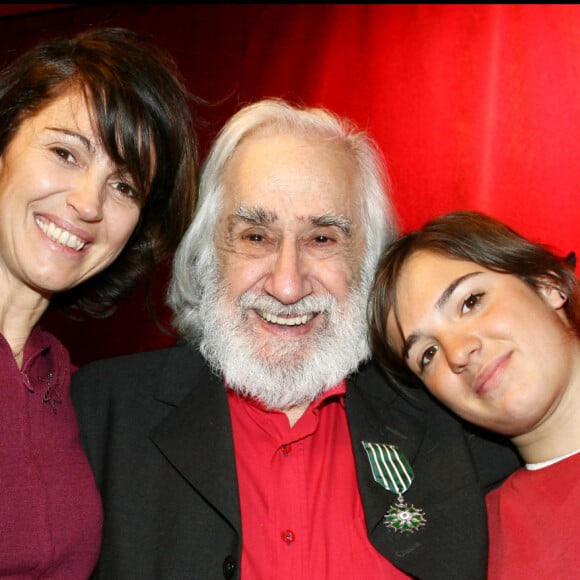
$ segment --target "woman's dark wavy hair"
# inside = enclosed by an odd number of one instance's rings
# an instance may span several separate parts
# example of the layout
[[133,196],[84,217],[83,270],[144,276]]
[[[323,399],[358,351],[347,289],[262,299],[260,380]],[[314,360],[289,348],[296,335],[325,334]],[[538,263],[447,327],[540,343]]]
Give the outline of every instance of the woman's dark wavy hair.
[[113,162],[127,169],[142,195],[140,219],[132,236],[117,260],[102,272],[75,288],[56,296],[52,304],[80,314],[106,317],[153,269],[154,265],[172,253],[193,216],[196,201],[198,164],[197,139],[191,105],[197,101],[187,90],[176,64],[167,53],[147,39],[129,30],[117,28],[87,30],[72,39],[50,40],[31,49],[0,72],[0,156],[13,139],[21,124],[67,92],[78,90],[84,94],[97,131],[105,149]]
[[433,252],[451,258],[470,261],[496,272],[515,275],[538,293],[543,285],[552,283],[568,297],[563,309],[575,334],[580,335],[579,289],[578,280],[570,264],[543,245],[527,240],[505,224],[487,215],[472,211],[457,211],[431,220],[421,229],[404,235],[384,251],[377,268],[369,306],[371,344],[374,356],[383,369],[394,376],[409,377],[405,363],[389,341],[386,328],[388,315],[397,305],[396,287],[402,268],[412,255],[421,250]]

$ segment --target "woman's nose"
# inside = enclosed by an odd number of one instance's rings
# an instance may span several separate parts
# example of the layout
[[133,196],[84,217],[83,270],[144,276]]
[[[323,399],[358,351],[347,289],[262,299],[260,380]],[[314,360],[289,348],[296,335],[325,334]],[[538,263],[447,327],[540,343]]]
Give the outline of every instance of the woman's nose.
[[474,356],[481,349],[481,344],[480,340],[476,335],[468,333],[448,335],[443,346],[451,371],[457,374],[461,373],[468,367]]
[[104,195],[104,187],[101,182],[87,175],[87,178],[78,181],[69,193],[67,199],[67,204],[74,209],[80,218],[84,221],[91,222],[100,221],[102,218]]

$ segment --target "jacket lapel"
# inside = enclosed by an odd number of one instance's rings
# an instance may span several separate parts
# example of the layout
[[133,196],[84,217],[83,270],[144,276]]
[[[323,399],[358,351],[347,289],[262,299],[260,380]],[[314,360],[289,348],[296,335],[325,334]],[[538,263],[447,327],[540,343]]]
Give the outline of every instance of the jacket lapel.
[[369,537],[378,534],[383,535],[384,527],[382,520],[387,510],[395,499],[395,495],[382,487],[374,480],[367,455],[361,441],[391,444],[397,446],[412,465],[424,437],[425,428],[421,410],[408,406],[410,410],[402,411],[397,402],[400,398],[372,367],[367,367],[353,379],[349,381],[346,404],[360,489],[364,507]]
[[211,372],[208,366],[202,362],[200,356],[189,347],[176,349],[174,359],[170,362],[159,384],[168,386],[158,393],[158,401],[175,406],[175,410],[151,432],[151,438],[167,459],[204,499],[223,515],[240,534],[241,528],[236,469],[229,410],[223,381]]
[[[361,497],[364,508],[369,538],[378,551],[396,566],[415,577],[469,580],[485,577],[486,551],[485,509],[482,492],[476,480],[471,458],[459,425],[424,396],[425,391],[419,389],[416,402],[403,397],[372,367],[367,367],[348,385],[346,403]],[[413,533],[400,533],[387,528],[383,522],[383,517],[396,498],[394,494],[386,490],[374,480],[367,455],[361,444],[362,440],[396,445],[408,460],[415,474],[415,479],[404,496],[405,502],[425,511],[426,525]]]

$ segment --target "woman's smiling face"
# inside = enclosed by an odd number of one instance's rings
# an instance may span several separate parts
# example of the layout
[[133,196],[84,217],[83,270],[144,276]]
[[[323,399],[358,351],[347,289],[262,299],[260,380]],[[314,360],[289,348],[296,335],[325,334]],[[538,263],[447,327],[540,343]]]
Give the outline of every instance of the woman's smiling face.
[[567,299],[558,289],[547,284],[537,291],[515,276],[492,271],[472,262],[454,259],[429,251],[416,251],[402,267],[396,288],[396,312],[389,312],[387,327],[389,339],[411,369],[438,399],[468,421],[498,432],[512,436],[527,432],[543,421],[557,405],[572,380],[575,338],[567,323],[562,307]]
[[81,91],[72,91],[63,95],[22,123],[14,137],[0,157],[0,276],[3,287],[28,288],[48,298],[54,293],[72,288],[108,267],[120,253],[129,239],[139,219],[140,199],[126,170],[115,165],[106,152],[93,126],[89,109]]

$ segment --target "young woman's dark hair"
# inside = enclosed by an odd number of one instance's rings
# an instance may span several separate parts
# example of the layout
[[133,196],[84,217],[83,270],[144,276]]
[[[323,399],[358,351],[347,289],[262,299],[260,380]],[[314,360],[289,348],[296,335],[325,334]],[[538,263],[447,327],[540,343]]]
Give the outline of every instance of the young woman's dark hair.
[[410,372],[398,353],[392,348],[387,335],[387,318],[397,305],[397,284],[402,267],[412,255],[420,250],[433,252],[449,258],[470,261],[496,272],[515,275],[538,293],[541,286],[553,283],[567,298],[564,309],[571,328],[580,336],[580,317],[578,280],[570,264],[543,245],[527,240],[505,224],[487,215],[472,211],[457,211],[431,220],[419,230],[408,233],[387,248],[379,261],[370,301],[370,329],[373,354],[380,365],[390,373],[408,376]]
[[114,162],[127,169],[139,189],[141,212],[139,223],[122,253],[109,268],[72,290],[54,297],[52,304],[95,316],[105,316],[113,310],[117,302],[129,294],[153,268],[154,264],[172,253],[191,219],[195,208],[198,164],[192,105],[197,102],[189,92],[174,62],[169,55],[143,37],[124,29],[109,28],[90,30],[70,39],[46,41],[25,53],[0,73],[0,155],[10,143],[23,121],[33,116],[67,91],[80,91],[85,97],[98,134],[106,151]]

